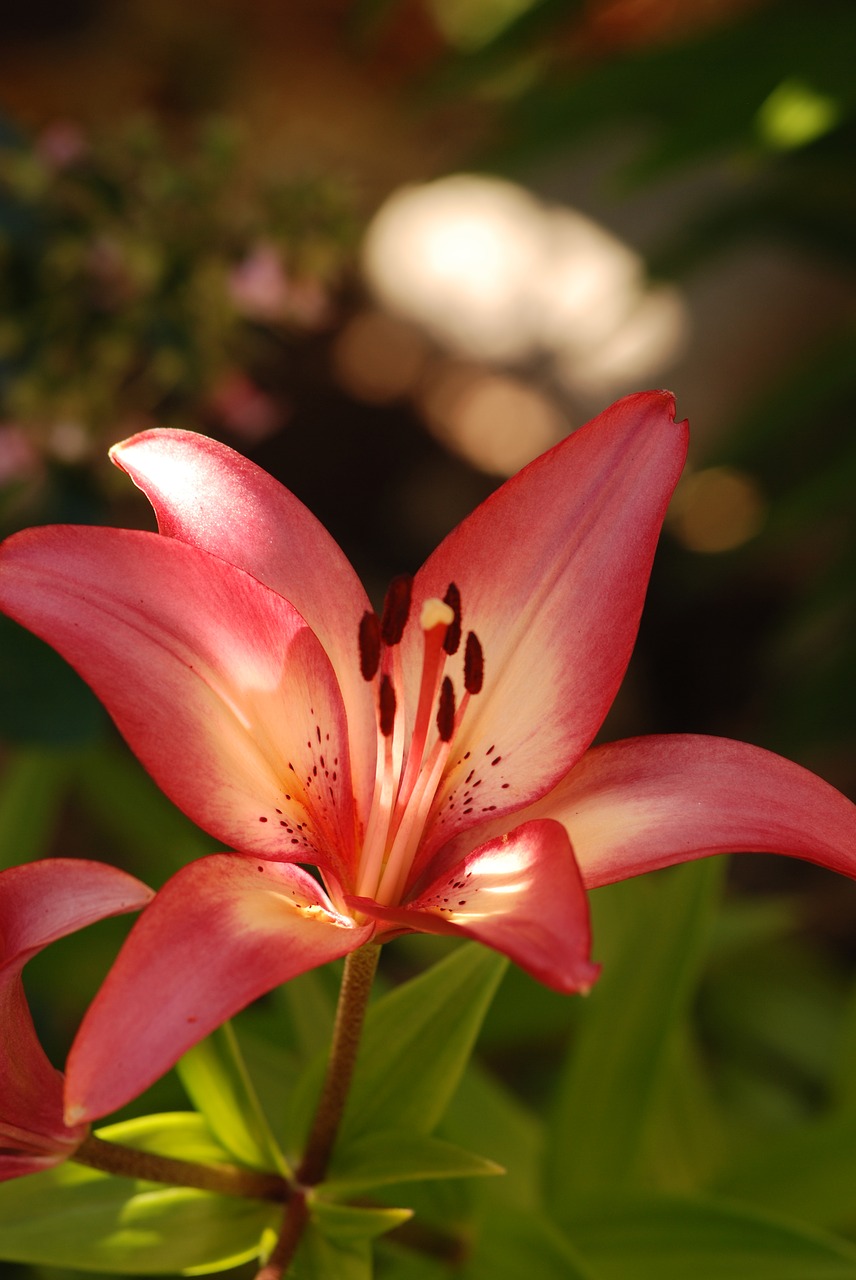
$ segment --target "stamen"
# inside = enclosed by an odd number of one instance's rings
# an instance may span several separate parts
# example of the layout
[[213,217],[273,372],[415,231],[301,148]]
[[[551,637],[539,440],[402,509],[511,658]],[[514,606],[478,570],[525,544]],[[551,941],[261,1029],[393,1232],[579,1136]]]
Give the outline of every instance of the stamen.
[[[423,763],[423,757],[431,723],[432,711],[439,690],[442,668],[445,658],[442,641],[446,631],[454,617],[452,608],[445,602],[433,597],[424,600],[420,613],[420,626],[423,632],[424,653],[422,674],[415,717],[410,731],[406,765],[400,781],[391,828],[394,833],[403,818]],[[397,649],[392,652],[397,655],[401,651]]]
[[484,673],[484,663],[482,646],[475,633],[470,631],[467,637],[465,648],[464,667],[464,682],[467,693],[472,694],[478,694],[483,687]]
[[359,645],[361,674],[366,681],[371,681],[379,670],[381,651],[381,625],[377,614],[372,611],[366,611],[360,621],[358,641]]
[[462,615],[460,591],[455,583],[450,583],[444,598],[445,603],[451,607],[454,615],[453,621],[449,624],[444,641],[443,648],[448,655],[455,655],[460,645],[462,633],[461,621]]
[[447,743],[451,741],[455,726],[455,695],[451,679],[447,676],[443,680],[441,687],[436,719],[437,728],[441,740]]
[[409,575],[402,575],[392,580],[386,594],[381,624],[381,635],[384,643],[388,646],[395,646],[400,642],[409,615],[413,580]]
[[[410,876],[423,831],[471,697],[482,690],[484,679],[483,647],[474,632],[467,633],[464,655],[463,686],[459,702],[452,679],[442,674],[447,658],[460,650],[463,633],[461,591],[451,582],[443,600],[432,597],[422,601],[418,621],[423,638],[422,670],[417,693],[409,683],[407,706],[402,701],[405,686],[401,642],[412,607],[412,577],[400,576],[389,585],[380,620],[368,611],[359,624],[360,671],[368,681],[378,676],[378,754],[374,793],[364,837],[357,884],[358,896],[372,896],[385,906],[399,901]],[[437,733],[430,748],[432,716]]]
[[390,678],[385,672],[381,678],[379,694],[379,726],[382,735],[387,738],[392,735],[395,721],[396,699],[394,688]]
[[[418,781],[403,812],[402,819],[396,830],[395,835],[377,892],[377,902],[390,903],[399,901],[412,867],[414,855],[444,768],[449,756],[450,744],[438,736],[421,769]],[[469,699],[466,695],[462,702],[462,709]]]

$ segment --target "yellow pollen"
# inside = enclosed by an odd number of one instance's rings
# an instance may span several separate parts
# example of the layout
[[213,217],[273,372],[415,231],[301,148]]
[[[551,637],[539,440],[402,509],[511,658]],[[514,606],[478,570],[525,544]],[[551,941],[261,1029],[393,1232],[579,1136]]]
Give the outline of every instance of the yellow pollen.
[[420,625],[423,631],[429,631],[440,625],[448,627],[453,622],[455,615],[450,605],[438,598],[428,598],[422,605],[420,616]]

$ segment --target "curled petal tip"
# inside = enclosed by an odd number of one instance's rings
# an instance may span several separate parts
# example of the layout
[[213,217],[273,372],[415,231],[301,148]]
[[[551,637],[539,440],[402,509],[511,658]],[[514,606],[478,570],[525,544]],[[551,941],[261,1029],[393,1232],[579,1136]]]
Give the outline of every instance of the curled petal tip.
[[85,1107],[79,1104],[73,1103],[66,1103],[64,1115],[64,1121],[67,1127],[73,1128],[79,1125],[87,1123],[89,1118]]
[[585,997],[589,996],[596,982],[600,976],[602,966],[598,964],[592,966],[592,975],[590,980],[582,983],[575,988],[575,993]]
[[567,995],[574,995],[589,996],[600,976],[602,965],[584,962],[569,970],[551,983],[558,990]]
[[112,463],[121,469],[124,469],[121,459],[121,455],[125,449],[136,437],[132,436],[122,440],[112,445],[108,451],[108,457]]

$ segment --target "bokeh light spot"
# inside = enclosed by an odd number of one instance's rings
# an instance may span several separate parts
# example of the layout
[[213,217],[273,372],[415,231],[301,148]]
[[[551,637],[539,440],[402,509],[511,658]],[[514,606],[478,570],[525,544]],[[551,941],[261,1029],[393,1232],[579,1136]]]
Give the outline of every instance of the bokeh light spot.
[[350,320],[337,339],[333,351],[334,369],[339,382],[353,397],[369,403],[382,404],[404,397],[415,389],[423,372],[428,356],[428,344],[424,336],[410,324],[396,317],[374,310],[360,312]]
[[691,473],[680,484],[675,494],[668,519],[673,532],[689,550],[707,553],[717,553],[735,549],[747,542],[760,531],[766,517],[767,503],[756,481],[747,474],[727,466],[717,466]]
[[762,140],[770,147],[777,150],[788,150],[807,145],[831,130],[841,118],[841,109],[834,99],[813,89],[801,80],[789,79],[784,81],[772,92],[759,109],[756,120],[757,128]]
[[564,436],[569,428],[551,402],[534,388],[514,378],[473,368],[450,365],[426,390],[420,404],[430,429],[442,442],[472,465],[490,475],[509,477]]

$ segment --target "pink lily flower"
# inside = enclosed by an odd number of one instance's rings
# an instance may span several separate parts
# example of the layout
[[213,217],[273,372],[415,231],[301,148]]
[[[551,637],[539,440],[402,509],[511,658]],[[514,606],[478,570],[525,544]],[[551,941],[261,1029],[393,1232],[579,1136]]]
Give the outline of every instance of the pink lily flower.
[[663,514],[684,462],[688,434],[667,393],[651,391],[619,402],[512,478],[448,536],[413,579],[393,582],[380,620],[341,550],[298,500],[268,475],[217,442],[183,431],[149,430],[113,448],[112,458],[150,498],[160,532],[57,527],[24,531],[0,547],[0,607],[52,643],[88,680],[149,772],[181,808],[233,852],[203,858],[176,873],[141,916],[84,1021],[69,1059],[66,1118],[73,1122],[106,1114],[144,1088],[203,1036],[254,998],[307,969],[407,930],[454,934],[483,941],[559,991],[585,991],[594,980],[585,888],[685,859],[732,850],[777,850],[856,874],[856,807],[827,784],[790,762],[743,744],[708,738],[659,737],[589,749],[622,678],[632,649]]
[[87,1123],[66,1124],[63,1118],[63,1075],[49,1063],[35,1032],[20,974],[26,962],[51,942],[101,918],[140,909],[154,896],[151,890],[129,875],[111,866],[75,859],[48,859],[0,871],[0,1144],[0,1182],[44,1169],[68,1159],[88,1134]]

